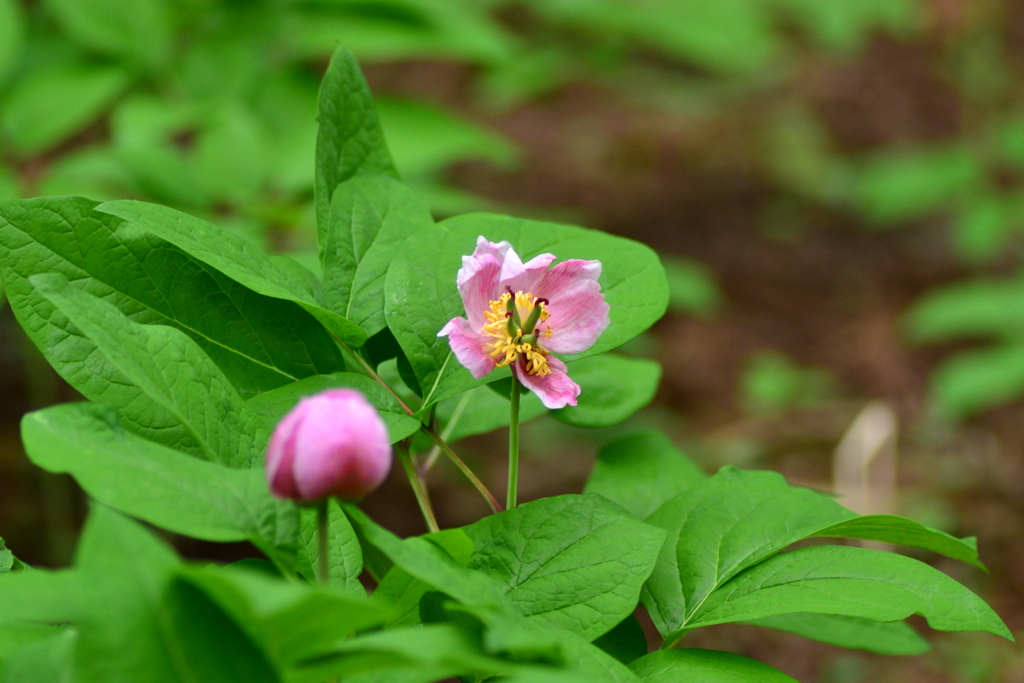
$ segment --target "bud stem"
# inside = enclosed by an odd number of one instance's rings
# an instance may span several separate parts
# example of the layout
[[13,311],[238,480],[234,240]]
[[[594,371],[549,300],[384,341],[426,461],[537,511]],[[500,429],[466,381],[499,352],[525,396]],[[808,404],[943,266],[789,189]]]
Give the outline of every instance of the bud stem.
[[521,384],[514,376],[510,396],[510,422],[509,445],[509,464],[507,498],[506,509],[510,510],[516,507],[517,501],[519,449],[520,406]]
[[319,583],[326,585],[330,584],[329,567],[328,520],[328,503],[329,499],[326,498],[317,504],[318,528],[318,563],[317,576]]
[[397,446],[399,457],[407,476],[428,528],[431,533],[439,531],[439,527],[425,485],[416,468],[405,442],[399,442]]

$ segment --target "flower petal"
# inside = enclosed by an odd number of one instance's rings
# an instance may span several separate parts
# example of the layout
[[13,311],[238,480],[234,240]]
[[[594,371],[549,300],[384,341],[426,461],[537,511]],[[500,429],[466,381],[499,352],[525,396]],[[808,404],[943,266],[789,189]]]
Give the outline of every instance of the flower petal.
[[577,398],[581,391],[580,387],[569,378],[565,364],[560,360],[552,356],[548,356],[548,364],[552,371],[550,374],[542,376],[528,374],[525,367],[526,363],[525,357],[521,356],[513,365],[516,378],[527,388],[537,394],[544,406],[550,409],[559,409],[568,405],[573,406],[577,405]]
[[295,459],[294,468],[295,483],[303,500],[317,500],[331,494],[345,499],[361,497],[381,483],[390,469],[391,449],[386,427],[374,408],[358,392],[348,389],[337,389],[303,400],[304,422],[295,442],[296,452],[302,455]]
[[558,353],[579,353],[591,347],[609,324],[609,305],[605,302],[598,280],[601,273],[601,263],[597,261],[587,261],[574,259],[558,264],[548,272],[533,294],[548,300],[547,309],[551,315],[542,328],[551,330],[552,334],[550,338],[541,337],[544,347]]
[[[534,293],[547,274],[549,266],[557,258],[552,254],[545,253],[533,258],[529,262],[509,265],[513,258],[518,262],[519,258],[514,250],[510,250],[501,271],[500,291],[504,292],[507,288],[514,292]],[[515,273],[508,277],[506,273]]]
[[522,264],[508,241],[493,243],[480,236],[473,254],[462,258],[463,264],[457,274],[457,284],[468,319],[475,330],[480,331],[486,322],[482,313],[488,309],[490,301],[495,300],[504,292],[504,288],[500,285],[501,273],[508,254],[513,253],[513,261]]
[[490,355],[491,350],[489,345],[493,340],[475,331],[468,320],[461,317],[457,317],[448,322],[436,336],[448,336],[451,349],[460,363],[470,371],[474,378],[479,379],[485,376],[494,369],[496,362],[495,358]]
[[294,477],[295,441],[304,418],[302,412],[293,410],[284,417],[275,429],[268,444],[265,464],[268,487],[275,496],[285,499],[293,499],[299,496]]

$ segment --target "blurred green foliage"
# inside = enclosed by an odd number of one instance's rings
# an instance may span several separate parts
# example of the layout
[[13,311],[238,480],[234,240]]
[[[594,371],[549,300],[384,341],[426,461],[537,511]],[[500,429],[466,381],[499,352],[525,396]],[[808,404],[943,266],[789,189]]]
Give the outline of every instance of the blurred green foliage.
[[823,369],[798,365],[785,355],[774,351],[761,351],[749,358],[740,378],[741,402],[749,412],[757,414],[771,414],[793,409],[818,407],[823,401],[838,395],[838,388],[835,379]]

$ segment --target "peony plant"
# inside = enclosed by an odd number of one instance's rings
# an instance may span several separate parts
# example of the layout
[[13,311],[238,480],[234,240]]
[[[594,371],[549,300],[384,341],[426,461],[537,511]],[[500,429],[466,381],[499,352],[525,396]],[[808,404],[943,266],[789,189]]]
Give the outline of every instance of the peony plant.
[[[341,48],[332,60],[321,88],[314,199],[319,236],[318,273],[284,256],[269,257],[239,236],[196,217],[149,203],[62,197],[0,202],[0,272],[12,311],[48,361],[86,400],[29,413],[21,423],[25,450],[36,466],[72,475],[93,501],[72,567],[55,570],[28,567],[0,544],[0,681],[129,681],[426,683],[443,680],[572,683],[792,681],[786,674],[749,658],[687,646],[688,633],[710,625],[739,622],[887,655],[914,655],[929,649],[928,641],[905,619],[920,614],[933,629],[1013,636],[986,602],[946,574],[903,554],[810,539],[864,539],[944,555],[984,570],[975,544],[901,517],[855,514],[826,494],[789,485],[779,474],[725,468],[709,477],[658,432],[626,434],[600,448],[585,491],[518,503],[518,424],[542,413],[585,428],[617,425],[652,398],[660,372],[654,362],[610,353],[651,326],[666,311],[667,285],[657,254],[638,242],[581,228],[479,212],[435,221],[424,201],[402,183],[388,152],[365,81],[351,55]],[[400,539],[368,516],[357,503],[387,476],[393,451],[419,505],[427,534]],[[439,529],[428,486],[428,472],[444,455],[484,498],[492,513],[465,527]],[[456,438],[510,426],[507,498],[503,506],[457,451]],[[264,558],[223,565],[185,561],[168,545],[166,533],[215,542],[249,542]]]

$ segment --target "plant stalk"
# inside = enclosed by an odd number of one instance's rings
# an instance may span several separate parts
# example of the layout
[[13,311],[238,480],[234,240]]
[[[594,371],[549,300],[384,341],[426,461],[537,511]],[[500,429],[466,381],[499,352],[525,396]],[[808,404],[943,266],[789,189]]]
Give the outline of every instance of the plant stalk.
[[521,387],[519,380],[513,379],[510,397],[510,422],[507,500],[506,507],[510,510],[516,507],[517,500],[519,458],[520,407]]
[[406,473],[415,496],[428,528],[431,533],[439,531],[439,527],[423,480],[418,473],[406,444],[404,442],[397,444],[399,458]]
[[318,526],[318,561],[317,576],[319,583],[326,585],[330,584],[329,567],[328,520],[328,498],[317,504]]

